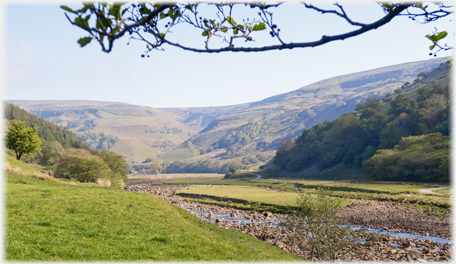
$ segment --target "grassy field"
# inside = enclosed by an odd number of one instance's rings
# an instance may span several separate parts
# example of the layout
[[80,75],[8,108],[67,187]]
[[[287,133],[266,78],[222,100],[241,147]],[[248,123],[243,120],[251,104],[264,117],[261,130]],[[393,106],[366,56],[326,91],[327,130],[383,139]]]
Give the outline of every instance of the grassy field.
[[[229,199],[233,199],[246,201],[248,203],[255,203],[269,205],[277,205],[281,207],[296,206],[298,205],[298,198],[301,196],[296,192],[284,192],[270,191],[258,188],[245,186],[227,185],[197,185],[184,188],[176,192],[176,194],[198,194]],[[343,201],[343,204],[349,204],[352,202]]]
[[334,197],[357,199],[361,199],[387,201],[402,203],[417,203],[424,206],[429,206],[432,208],[447,210],[451,206],[450,189],[437,190],[432,193],[427,194],[418,192],[421,189],[426,189],[435,188],[434,184],[422,183],[375,182],[364,180],[356,180],[358,181],[348,180],[337,181],[329,180],[304,180],[295,178],[289,179],[258,179],[250,177],[231,179],[225,179],[221,176],[215,177],[193,177],[189,176],[173,179],[162,184],[178,184],[183,185],[187,184],[206,185],[227,185],[242,186],[269,187],[278,188],[288,192],[306,191],[311,193],[316,191],[319,188],[328,188],[327,195]]
[[[99,188],[92,184],[84,184],[70,185],[68,181],[57,180],[53,182],[35,179],[7,172],[6,177],[6,261],[29,261],[33,260],[60,261],[141,260],[149,261],[154,260],[168,261],[173,260],[204,260],[217,261],[228,260],[233,261],[260,260],[283,261],[298,260],[300,259],[278,248],[262,242],[242,233],[223,229],[195,217],[188,212],[148,194],[131,192],[109,188]],[[24,170],[36,170],[24,164],[10,164],[11,166],[19,165]]]

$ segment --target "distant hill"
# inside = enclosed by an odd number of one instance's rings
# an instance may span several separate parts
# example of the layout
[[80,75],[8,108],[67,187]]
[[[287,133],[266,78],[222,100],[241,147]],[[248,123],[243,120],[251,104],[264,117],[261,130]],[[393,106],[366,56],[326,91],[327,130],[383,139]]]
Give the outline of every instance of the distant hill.
[[4,117],[8,120],[19,120],[25,122],[26,126],[36,128],[38,131],[38,135],[40,138],[50,142],[54,141],[58,141],[63,146],[67,148],[73,147],[74,148],[78,148],[89,149],[89,147],[79,138],[72,132],[53,123],[35,115],[31,114],[24,110],[12,104],[6,103],[4,105]]
[[[333,120],[343,114],[353,111],[357,104],[373,96],[383,97],[407,83],[412,83],[420,71],[429,72],[449,58],[439,58],[432,60],[408,63],[330,78],[301,88],[291,92],[278,95],[256,102],[231,106],[190,108],[169,108],[159,109],[122,103],[86,101],[24,101],[15,100],[11,102],[32,113],[63,126],[85,139],[88,144],[98,144],[98,148],[105,147],[125,156],[130,163],[139,163],[150,157],[157,157],[166,163],[168,172],[222,172],[231,165],[239,169],[256,168],[273,157],[276,149],[282,140],[297,137],[304,129],[327,120]],[[99,141],[103,136],[105,141]]]
[[123,103],[88,101],[28,101],[12,100],[10,102],[34,114],[42,117],[70,130],[80,137],[88,140],[92,140],[94,136],[107,135],[111,136],[110,150],[125,156],[127,160],[132,163],[138,163],[143,161],[149,157],[154,157],[177,146],[194,134],[196,134],[197,130],[178,121],[170,114],[161,110],[148,107],[132,105]]
[[208,107],[200,107],[178,108],[162,108],[160,109],[175,116],[176,120],[192,127],[199,131],[203,129],[215,119],[215,118],[229,114],[248,107],[250,105],[248,104],[242,104],[230,106]]
[[[206,159],[218,160],[220,164],[232,164],[237,167],[246,168],[258,165],[258,153],[272,157],[282,140],[296,137],[305,129],[327,120],[331,121],[345,113],[353,111],[358,104],[373,96],[383,97],[407,83],[412,83],[421,71],[430,72],[449,58],[440,58],[424,61],[407,63],[330,78],[301,88],[297,90],[267,98],[261,101],[251,103],[246,107],[234,112],[216,118],[204,129],[184,143],[178,148],[160,155],[158,159],[170,162],[168,172],[179,172],[182,168],[205,171],[205,166],[201,165]],[[197,163],[202,166],[188,166]],[[180,162],[172,164],[175,160]]]

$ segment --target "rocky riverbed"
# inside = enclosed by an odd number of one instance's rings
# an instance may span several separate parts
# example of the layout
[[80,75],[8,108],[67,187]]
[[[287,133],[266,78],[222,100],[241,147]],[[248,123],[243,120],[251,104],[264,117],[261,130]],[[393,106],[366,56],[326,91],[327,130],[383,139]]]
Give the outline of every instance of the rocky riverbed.
[[[150,193],[168,202],[189,210],[192,214],[212,222],[221,227],[238,231],[249,235],[281,248],[298,256],[310,258],[310,252],[302,251],[298,246],[299,242],[289,240],[292,230],[283,228],[275,224],[281,219],[285,219],[286,215],[267,212],[250,211],[199,203],[191,201],[186,201],[179,196],[175,196],[174,192],[186,186],[168,185],[157,185],[158,182],[146,182],[135,186],[128,186],[129,190],[144,193]],[[356,200],[356,204],[344,207],[340,215],[347,225],[364,225],[369,228],[378,228],[396,232],[416,233],[444,238],[450,238],[450,220],[448,215],[436,217],[432,211],[426,212],[420,217],[423,211],[387,202]],[[421,262],[434,261],[451,261],[452,245],[439,243],[429,240],[397,237],[389,235],[381,235],[379,236],[367,236],[365,243],[359,243],[345,249],[347,253],[337,257],[341,261],[417,261]]]

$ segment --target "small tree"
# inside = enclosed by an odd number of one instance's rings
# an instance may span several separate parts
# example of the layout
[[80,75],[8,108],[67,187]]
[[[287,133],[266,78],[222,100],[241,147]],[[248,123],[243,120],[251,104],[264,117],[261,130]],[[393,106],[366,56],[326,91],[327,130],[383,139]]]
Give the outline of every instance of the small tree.
[[154,159],[152,158],[150,166],[150,169],[151,173],[156,175],[160,173],[162,171],[163,167],[161,164],[160,160],[156,159]]
[[33,156],[37,152],[41,150],[40,146],[42,142],[38,136],[38,130],[34,128],[27,128],[24,122],[16,120],[8,121],[8,131],[6,137],[6,147],[14,151],[16,155],[16,159],[19,160],[23,156]]
[[232,165],[229,169],[229,171],[233,174],[235,174],[236,170],[237,169],[233,166]]
[[52,141],[54,142],[43,142],[41,152],[38,153],[36,159],[39,163],[40,164],[44,166],[52,166],[58,163],[59,160],[64,151],[64,149],[62,145],[58,142],[56,141]]
[[266,172],[268,176],[274,177],[278,176],[278,174],[280,170],[280,168],[276,165],[271,165],[267,167]]
[[320,260],[330,260],[334,261],[338,256],[342,255],[353,245],[359,240],[359,236],[364,232],[354,232],[348,227],[342,227],[338,215],[341,205],[341,200],[337,198],[333,198],[329,197],[324,189],[319,189],[316,194],[312,194],[305,192],[301,193],[298,203],[298,210],[291,214],[284,225],[291,227],[294,231],[290,238],[293,240],[298,240],[301,249],[310,253],[310,259],[317,258]]
[[100,178],[107,179],[111,180],[113,175],[112,171],[100,157],[90,154],[87,150],[81,149],[66,149],[63,154],[58,163],[57,168],[55,172],[57,174],[63,174],[82,182],[96,182]]

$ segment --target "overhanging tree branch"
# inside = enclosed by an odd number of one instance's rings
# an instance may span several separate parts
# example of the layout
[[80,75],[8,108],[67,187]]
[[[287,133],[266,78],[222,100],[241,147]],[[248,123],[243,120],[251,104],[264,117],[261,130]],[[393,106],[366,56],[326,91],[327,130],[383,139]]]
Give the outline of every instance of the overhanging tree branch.
[[[178,3],[154,4],[148,3],[134,4],[122,10],[122,4],[113,4],[99,3],[97,8],[95,4],[84,4],[84,8],[75,11],[65,6],[61,8],[78,16],[73,21],[66,15],[71,24],[89,32],[91,36],[82,38],[77,42],[83,47],[94,38],[101,46],[103,51],[108,53],[112,51],[114,41],[122,37],[128,32],[130,35],[130,39],[144,41],[147,45],[146,53],[160,48],[165,44],[185,50],[202,53],[239,52],[254,52],[313,47],[321,46],[330,42],[352,38],[383,26],[391,21],[394,17],[407,15],[412,19],[424,17],[424,24],[452,14],[451,7],[440,4],[435,4],[438,8],[429,8],[418,3],[380,4],[385,12],[383,17],[372,23],[363,23],[352,20],[341,5],[335,2],[336,10],[327,10],[319,8],[311,4],[303,3],[306,8],[325,14],[334,14],[343,19],[352,26],[359,28],[339,35],[323,36],[319,40],[306,42],[288,42],[279,37],[280,29],[273,22],[273,13],[268,9],[280,7],[282,3],[274,4],[260,4],[256,3],[242,4],[229,3],[203,4],[209,6],[214,5],[217,10],[215,18],[203,17],[197,9],[203,3],[192,3],[188,4]],[[171,28],[179,24],[185,24],[201,30],[201,35],[206,37],[205,46],[201,48],[180,44],[167,38]],[[279,44],[266,46],[250,47],[234,46],[234,42],[241,38],[246,41],[253,41],[251,33],[267,29],[270,29],[270,35],[278,40]],[[258,9],[259,20],[246,18],[240,23],[235,22],[232,14],[234,5],[245,5],[253,9]],[[222,37],[226,47],[214,48],[209,48],[209,41],[214,36]],[[437,42],[442,38],[435,38],[431,36],[435,46],[439,48],[444,47]],[[96,18],[94,27],[89,25],[91,14]],[[444,46],[445,50],[453,47]]]

